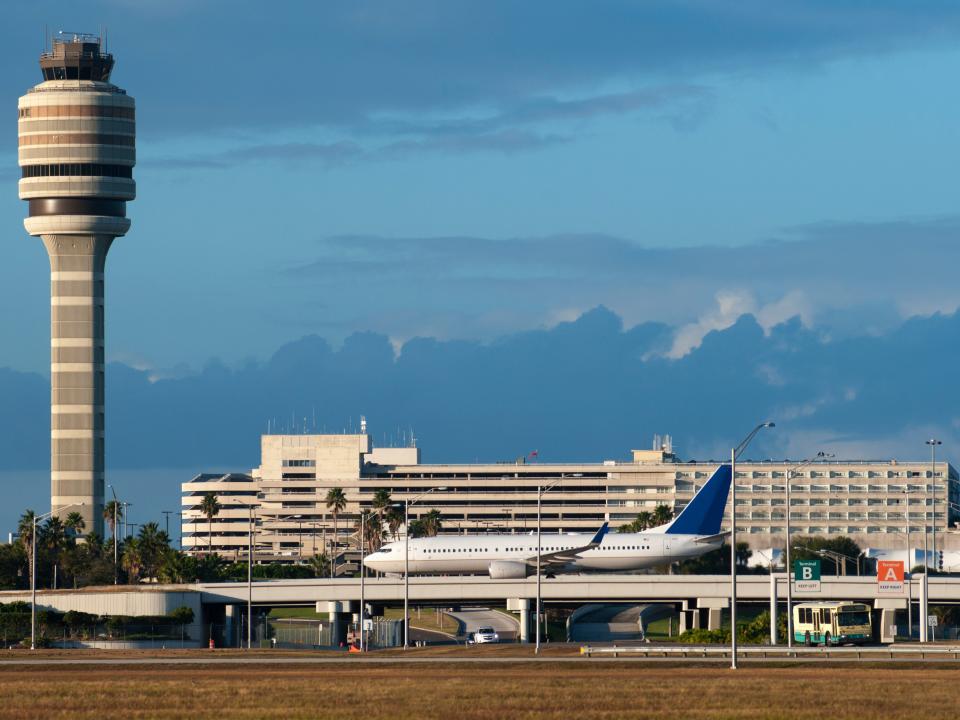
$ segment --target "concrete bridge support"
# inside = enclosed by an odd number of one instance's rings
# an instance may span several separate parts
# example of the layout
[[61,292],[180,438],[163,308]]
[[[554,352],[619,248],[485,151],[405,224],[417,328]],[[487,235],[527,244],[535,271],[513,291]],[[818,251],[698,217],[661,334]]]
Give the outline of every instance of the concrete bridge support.
[[721,629],[722,623],[722,610],[729,607],[729,598],[697,598],[697,607],[707,611],[707,630],[717,630]]
[[874,608],[874,622],[879,622],[879,638],[880,642],[894,642],[896,633],[896,615],[898,610],[907,610],[907,598],[878,598],[873,602]]
[[327,602],[319,601],[316,604],[316,612],[327,612],[331,626],[331,642],[334,647],[339,646],[346,643],[348,629],[350,622],[351,603],[348,601],[331,601]]
[[722,625],[722,611],[729,606],[729,600],[725,598],[699,598],[682,601],[679,613],[679,632],[682,633],[692,629],[700,629],[705,627],[709,630],[719,630]]
[[225,605],[225,616],[223,636],[223,642],[225,647],[233,647],[237,646],[238,628],[238,622],[241,616],[241,611],[240,606],[232,604]]
[[521,643],[528,643],[530,634],[530,600],[525,598],[511,598],[507,600],[507,610],[510,612],[519,612],[520,616],[519,627],[519,638]]

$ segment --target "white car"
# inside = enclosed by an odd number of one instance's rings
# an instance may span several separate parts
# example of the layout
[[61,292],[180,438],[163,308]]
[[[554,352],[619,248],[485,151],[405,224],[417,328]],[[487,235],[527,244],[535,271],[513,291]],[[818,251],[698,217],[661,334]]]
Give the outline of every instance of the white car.
[[491,627],[481,627],[472,634],[472,641],[477,644],[492,643],[499,643],[500,638],[497,632]]

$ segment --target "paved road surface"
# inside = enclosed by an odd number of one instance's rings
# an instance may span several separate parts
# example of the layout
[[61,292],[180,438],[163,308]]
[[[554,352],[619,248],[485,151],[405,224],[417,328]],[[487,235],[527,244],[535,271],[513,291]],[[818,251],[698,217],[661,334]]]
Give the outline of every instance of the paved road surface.
[[447,614],[455,619],[460,623],[462,632],[468,635],[483,627],[493,627],[503,640],[515,640],[519,634],[519,622],[504,613],[486,608],[476,608],[466,607],[456,612],[448,612]]
[[[450,656],[438,657],[357,655],[345,653],[338,655],[296,658],[287,656],[272,658],[266,656],[248,657],[144,658],[88,659],[32,658],[0,660],[0,667],[13,666],[137,666],[264,665],[325,665],[341,663],[356,663],[376,665],[415,664],[476,664],[573,663],[704,664],[729,663],[729,658],[649,658],[629,657],[535,656],[502,657],[494,656]],[[921,663],[960,666],[958,661],[932,657],[862,658],[851,657],[847,658],[747,658],[738,659],[739,664],[762,665],[809,664],[832,665],[858,663],[881,664],[910,664]]]

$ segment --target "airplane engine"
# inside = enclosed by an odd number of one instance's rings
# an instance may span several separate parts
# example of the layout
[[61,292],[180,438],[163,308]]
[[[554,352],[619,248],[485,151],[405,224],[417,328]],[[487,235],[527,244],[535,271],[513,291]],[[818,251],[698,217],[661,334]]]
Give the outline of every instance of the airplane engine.
[[511,561],[492,561],[489,566],[489,575],[491,579],[524,579],[532,574],[530,569],[526,563]]

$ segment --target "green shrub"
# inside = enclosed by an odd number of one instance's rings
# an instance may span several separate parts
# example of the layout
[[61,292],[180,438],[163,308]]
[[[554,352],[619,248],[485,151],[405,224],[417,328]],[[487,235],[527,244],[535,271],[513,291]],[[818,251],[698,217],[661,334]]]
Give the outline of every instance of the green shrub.
[[730,641],[730,635],[729,630],[725,629],[716,630],[696,629],[692,629],[686,631],[678,636],[678,641],[687,644],[728,644]]
[[169,613],[169,617],[177,624],[191,624],[194,620],[194,612],[192,608],[186,606],[182,606],[175,609]]

